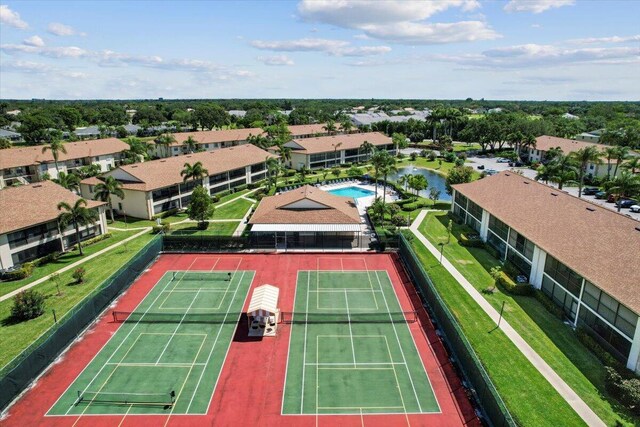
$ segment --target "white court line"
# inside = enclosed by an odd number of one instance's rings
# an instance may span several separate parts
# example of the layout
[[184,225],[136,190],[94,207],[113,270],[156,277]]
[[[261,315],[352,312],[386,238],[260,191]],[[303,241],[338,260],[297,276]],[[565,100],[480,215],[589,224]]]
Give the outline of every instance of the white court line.
[[[280,415],[283,415],[284,411],[284,406],[286,395],[287,385],[288,367],[291,353],[291,348],[294,324],[292,324],[289,336],[289,343],[287,355],[287,360],[285,368],[285,377],[283,385],[283,389],[281,407],[281,411]],[[300,281],[300,273],[303,271],[298,270],[296,276],[296,285],[294,291],[294,297],[293,301],[294,301],[293,311],[295,312],[295,305],[297,294],[298,284]]]
[[307,335],[307,325],[308,315],[309,297],[310,293],[308,292],[310,288],[310,271],[307,271],[307,284],[305,316],[304,332],[303,347],[303,360],[302,375],[301,396],[300,413],[303,413],[304,395],[305,387],[304,389],[305,381],[305,373],[306,357]]
[[324,288],[326,289],[313,290],[309,292],[326,293],[341,293],[345,292],[354,293],[363,293],[382,292],[379,290],[377,290],[365,288]]
[[[245,274],[244,270],[236,287],[224,317],[222,325],[218,329],[218,331],[213,344],[207,358],[206,362],[207,366],[213,354],[215,347],[217,343],[226,320],[233,304],[232,304],[239,289]],[[206,369],[203,369],[200,375],[197,383],[195,387],[188,406],[185,412],[188,413],[191,406],[194,398],[199,388]],[[222,366],[224,365],[224,361],[221,367],[213,389],[211,399],[213,398],[217,384],[222,372]],[[240,262],[237,267],[232,277],[232,281],[229,281],[229,286],[230,286],[237,273],[237,269],[242,261],[242,257]],[[225,295],[222,299],[226,298],[226,293]]]
[[[141,322],[136,322],[121,342],[111,354],[106,363],[110,362],[113,358],[117,352],[127,340],[128,338],[140,323]],[[154,299],[151,303],[143,313],[140,319],[141,321],[162,294],[161,291]],[[84,370],[88,368],[97,356],[106,348],[107,342],[100,352],[98,352],[90,362],[85,367],[74,381],[69,387],[75,382],[84,371]],[[83,390],[84,393],[95,380],[102,371],[107,364],[104,364],[89,383]],[[65,413],[66,416],[75,405],[71,405]],[[78,416],[80,420],[80,418],[88,408],[89,404],[82,413]],[[169,280],[163,289],[171,283],[171,280]],[[136,308],[146,300],[146,297],[145,297]],[[119,328],[113,336],[114,338],[119,330]],[[151,291],[152,292],[155,287],[155,284]]]
[[[392,327],[401,353],[403,362],[405,362],[405,365],[409,378],[418,406],[419,411],[422,412],[421,406],[409,368],[406,365],[406,360],[400,339],[396,328],[395,323],[392,323]],[[383,292],[383,298],[389,317],[393,320],[391,317],[390,310],[386,297]],[[380,288],[382,291],[382,285],[376,271],[374,271],[376,277]],[[409,422],[408,417],[406,422]]]
[[153,363],[148,363],[126,362],[124,363],[108,363],[108,365],[111,365],[123,367],[157,367],[161,368],[166,367],[189,367],[193,365],[204,365],[204,363],[194,363],[196,364],[188,363],[161,363],[157,364]]
[[214,264],[211,268],[210,271],[213,272],[213,271],[217,265],[221,258],[222,257],[217,257],[217,258]]
[[156,366],[157,366],[160,360],[169,346],[181,325],[183,321],[187,315],[190,309],[195,302],[199,294],[199,290],[194,297],[191,303],[184,313],[178,324],[174,330],[174,331],[167,342],[160,355],[156,361]]
[[354,366],[358,367],[357,366],[355,350],[351,320],[349,309],[348,300],[348,295],[345,290],[344,297],[345,295],[345,301],[347,313],[348,324],[350,335],[350,340],[352,349],[353,359]]
[[[359,369],[357,368],[353,368],[353,363],[337,362],[322,362],[316,363],[308,362],[307,365],[312,366],[342,366],[349,367],[352,369]],[[406,365],[402,362],[358,362],[357,366],[369,366],[390,365]]]

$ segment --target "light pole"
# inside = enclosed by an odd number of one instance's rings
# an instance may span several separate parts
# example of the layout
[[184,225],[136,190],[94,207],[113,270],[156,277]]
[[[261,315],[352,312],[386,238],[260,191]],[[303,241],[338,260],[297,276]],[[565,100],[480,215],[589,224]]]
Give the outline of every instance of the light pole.
[[439,263],[442,264],[443,255],[443,251],[445,243],[444,242],[440,242],[442,243],[439,243],[440,247],[440,258]]

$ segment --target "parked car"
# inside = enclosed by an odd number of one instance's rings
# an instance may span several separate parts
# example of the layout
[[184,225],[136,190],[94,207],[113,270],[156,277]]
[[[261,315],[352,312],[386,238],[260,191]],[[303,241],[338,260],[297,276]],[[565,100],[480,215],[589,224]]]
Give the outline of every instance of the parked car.
[[640,204],[638,204],[631,206],[630,209],[631,212],[640,213]]
[[596,193],[595,194],[595,198],[598,199],[606,199],[607,197],[607,192],[605,191],[600,191]]
[[484,170],[485,168],[485,166],[483,165],[478,165],[477,168],[479,170]]
[[586,187],[585,189],[584,187],[582,194],[587,195],[595,195],[599,192],[600,192],[599,188],[595,187]]
[[613,203],[617,201],[619,197],[619,195],[617,194],[609,194],[606,200],[607,203]]
[[509,159],[501,157],[500,157],[496,159],[496,162],[499,163],[509,163],[510,161]]
[[621,199],[616,202],[616,206],[618,206],[622,208],[630,208],[630,207],[635,205],[638,204],[638,201],[631,199]]
[[510,167],[520,167],[524,166],[524,163],[521,161],[510,161],[509,164]]
[[494,175],[500,172],[496,171],[498,170],[491,169],[487,169],[486,171],[485,169],[485,174],[489,176]]

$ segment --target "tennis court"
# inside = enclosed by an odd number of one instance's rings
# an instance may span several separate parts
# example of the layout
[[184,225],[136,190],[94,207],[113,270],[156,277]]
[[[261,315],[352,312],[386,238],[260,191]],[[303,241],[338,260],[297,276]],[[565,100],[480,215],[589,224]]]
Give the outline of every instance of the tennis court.
[[328,271],[319,269],[298,272],[293,313],[283,313],[283,322],[292,324],[282,414],[358,414],[395,414],[438,413],[440,408],[407,323],[417,321],[415,312],[403,312],[387,271],[369,270],[363,271]]
[[254,275],[253,271],[236,270],[226,271],[167,271],[133,312],[111,312],[112,320],[121,324],[118,330],[51,408],[46,415],[164,414],[206,414],[245,300]]

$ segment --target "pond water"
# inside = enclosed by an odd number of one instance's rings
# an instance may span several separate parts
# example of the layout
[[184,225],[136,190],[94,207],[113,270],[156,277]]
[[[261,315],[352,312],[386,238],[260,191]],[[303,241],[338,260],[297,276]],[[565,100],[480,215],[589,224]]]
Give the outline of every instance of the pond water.
[[451,201],[451,196],[446,191],[445,178],[442,176],[430,170],[422,168],[416,168],[412,166],[406,166],[408,167],[399,168],[397,173],[388,176],[390,181],[396,181],[401,176],[410,174],[417,175],[417,174],[425,176],[428,182],[428,188],[418,193],[423,197],[429,197],[429,188],[434,187],[440,191],[440,195],[439,200],[446,201]]

